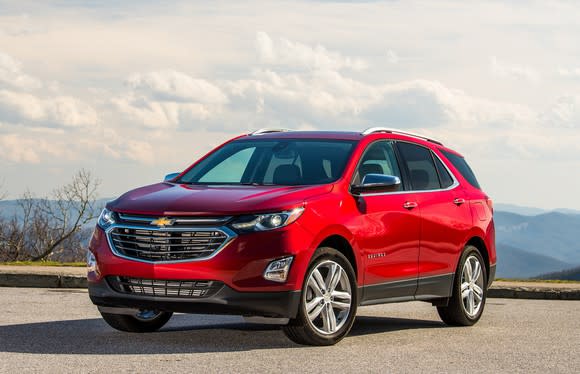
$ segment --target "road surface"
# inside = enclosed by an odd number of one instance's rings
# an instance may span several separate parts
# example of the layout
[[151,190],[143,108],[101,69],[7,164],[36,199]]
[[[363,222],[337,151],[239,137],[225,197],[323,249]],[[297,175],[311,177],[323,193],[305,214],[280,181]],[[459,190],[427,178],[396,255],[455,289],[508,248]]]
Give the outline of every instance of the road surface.
[[290,342],[276,326],[245,324],[239,316],[176,315],[161,332],[149,334],[131,334],[114,331],[100,319],[85,290],[17,288],[0,288],[0,372],[12,373],[35,372],[101,372],[105,373],[130,372],[201,372],[205,373],[264,372],[314,372],[318,373],[455,372],[580,372],[580,301],[490,299],[480,323],[470,328],[446,328],[439,320],[435,309],[426,303],[414,302],[361,308],[351,334],[335,347],[302,347]]

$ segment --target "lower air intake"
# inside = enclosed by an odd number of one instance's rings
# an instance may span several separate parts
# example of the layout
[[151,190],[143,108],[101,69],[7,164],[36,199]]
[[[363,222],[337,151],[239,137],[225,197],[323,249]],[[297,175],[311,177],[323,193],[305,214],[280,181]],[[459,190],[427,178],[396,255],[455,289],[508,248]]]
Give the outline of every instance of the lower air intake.
[[125,277],[117,276],[119,277],[108,277],[107,279],[112,288],[121,293],[148,296],[182,298],[200,298],[212,296],[224,285],[220,282],[205,280],[168,280],[148,279]]

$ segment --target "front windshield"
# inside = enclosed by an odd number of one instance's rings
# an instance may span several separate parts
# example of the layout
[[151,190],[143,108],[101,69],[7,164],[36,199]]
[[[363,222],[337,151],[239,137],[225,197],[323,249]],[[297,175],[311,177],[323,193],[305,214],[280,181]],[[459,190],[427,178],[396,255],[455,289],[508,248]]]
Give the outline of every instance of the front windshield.
[[178,183],[213,185],[219,184],[238,185],[309,185],[330,183],[335,181],[341,176],[356,141],[342,140],[305,139],[262,140],[253,139],[251,140],[240,140],[229,143],[218,149],[196,165],[179,179]]

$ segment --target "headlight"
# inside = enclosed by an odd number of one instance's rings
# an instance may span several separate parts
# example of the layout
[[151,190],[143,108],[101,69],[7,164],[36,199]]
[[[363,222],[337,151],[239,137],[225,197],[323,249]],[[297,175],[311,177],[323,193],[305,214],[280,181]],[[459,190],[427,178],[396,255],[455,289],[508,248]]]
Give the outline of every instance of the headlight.
[[243,232],[266,231],[275,229],[289,225],[298,219],[302,214],[304,210],[304,207],[299,207],[291,210],[273,213],[254,215],[241,216],[231,224],[232,228]]
[[113,212],[105,208],[101,213],[98,219],[97,223],[101,228],[105,230],[113,224],[115,223],[114,214]]

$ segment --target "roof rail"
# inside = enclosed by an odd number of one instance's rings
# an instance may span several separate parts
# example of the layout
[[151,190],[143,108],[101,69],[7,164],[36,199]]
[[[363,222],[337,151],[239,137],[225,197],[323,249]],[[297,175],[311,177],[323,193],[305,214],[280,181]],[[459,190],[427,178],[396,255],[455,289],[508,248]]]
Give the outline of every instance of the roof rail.
[[365,130],[360,134],[367,135],[375,133],[383,132],[402,135],[406,135],[428,141],[440,145],[444,145],[439,141],[426,136],[402,130],[392,128],[380,127],[372,127]]
[[271,133],[281,132],[285,132],[294,131],[290,129],[280,128],[263,128],[258,130],[257,130],[249,134],[251,136],[266,134]]

